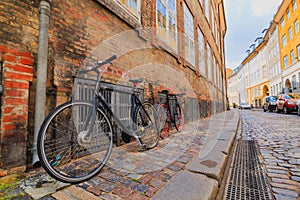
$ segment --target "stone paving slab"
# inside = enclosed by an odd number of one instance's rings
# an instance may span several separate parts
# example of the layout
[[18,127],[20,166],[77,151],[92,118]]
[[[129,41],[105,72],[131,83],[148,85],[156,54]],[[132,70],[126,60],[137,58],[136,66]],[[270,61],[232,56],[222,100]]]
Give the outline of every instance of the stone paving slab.
[[208,154],[203,158],[196,157],[187,165],[186,169],[195,173],[198,173],[203,174],[216,180],[221,181],[227,162],[228,158],[226,157],[229,157],[222,152],[218,150],[214,150]]
[[190,172],[185,170],[176,175],[167,185],[155,194],[152,199],[155,200],[181,200],[185,199],[194,200],[204,200],[211,199],[211,197],[216,195],[218,187],[218,181],[210,178],[204,175]]

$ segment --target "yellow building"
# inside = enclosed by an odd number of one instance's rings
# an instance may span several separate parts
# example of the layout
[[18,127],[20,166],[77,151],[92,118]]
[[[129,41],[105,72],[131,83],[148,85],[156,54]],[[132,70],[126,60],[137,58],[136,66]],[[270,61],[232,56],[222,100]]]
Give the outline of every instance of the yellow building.
[[284,0],[280,6],[273,20],[278,24],[278,33],[280,48],[280,58],[282,73],[282,85],[281,92],[287,93],[292,92],[299,92],[300,88],[299,81],[300,83],[300,64],[299,60],[300,56],[300,35],[299,31],[300,9],[300,0]]

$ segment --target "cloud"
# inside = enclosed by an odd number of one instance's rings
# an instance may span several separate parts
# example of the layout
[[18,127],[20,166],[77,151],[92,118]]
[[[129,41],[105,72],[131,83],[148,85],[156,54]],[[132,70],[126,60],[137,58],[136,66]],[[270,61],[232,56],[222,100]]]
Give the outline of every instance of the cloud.
[[265,17],[270,15],[271,14],[275,14],[277,10],[278,6],[282,0],[251,0],[251,11],[253,16],[256,17]]

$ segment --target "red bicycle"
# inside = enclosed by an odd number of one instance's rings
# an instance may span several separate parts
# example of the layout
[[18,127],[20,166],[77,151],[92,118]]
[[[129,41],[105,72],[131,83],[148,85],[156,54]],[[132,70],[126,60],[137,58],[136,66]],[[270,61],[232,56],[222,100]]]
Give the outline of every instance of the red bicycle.
[[184,115],[178,99],[176,94],[170,94],[168,90],[163,90],[162,93],[166,95],[166,99],[164,103],[160,103],[156,105],[156,108],[158,112],[159,116],[160,136],[160,137],[164,139],[164,138],[168,137],[170,131],[173,125],[179,133],[181,131],[184,124]]

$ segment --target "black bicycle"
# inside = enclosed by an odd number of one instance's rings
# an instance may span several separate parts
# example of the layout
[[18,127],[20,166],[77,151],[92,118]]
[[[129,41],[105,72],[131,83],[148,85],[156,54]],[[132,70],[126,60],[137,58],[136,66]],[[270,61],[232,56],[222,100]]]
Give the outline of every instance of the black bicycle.
[[162,93],[165,94],[166,98],[165,102],[157,104],[156,106],[159,116],[160,137],[164,139],[164,138],[168,137],[170,131],[172,127],[173,124],[178,132],[180,132],[181,131],[184,124],[184,115],[178,99],[179,98],[176,97],[181,95],[170,94],[168,90],[163,90]]
[[156,110],[153,105],[148,102],[142,102],[139,97],[137,86],[143,80],[139,79],[133,79],[129,80],[133,83],[133,92],[131,96],[131,118],[129,126],[122,123],[121,119],[114,113],[101,92],[101,77],[102,71],[100,67],[111,62],[116,59],[115,55],[103,62],[99,62],[96,67],[85,70],[81,70],[80,73],[97,72],[97,78],[92,103],[84,101],[70,101],[63,104],[54,109],[45,119],[39,131],[37,143],[39,158],[42,166],[50,176],[60,181],[70,183],[77,183],[85,181],[98,173],[104,166],[108,160],[112,150],[115,134],[111,119],[121,128],[123,132],[133,137],[138,141],[139,145],[145,149],[151,149],[157,145],[159,138],[159,134],[157,120],[158,115]]

